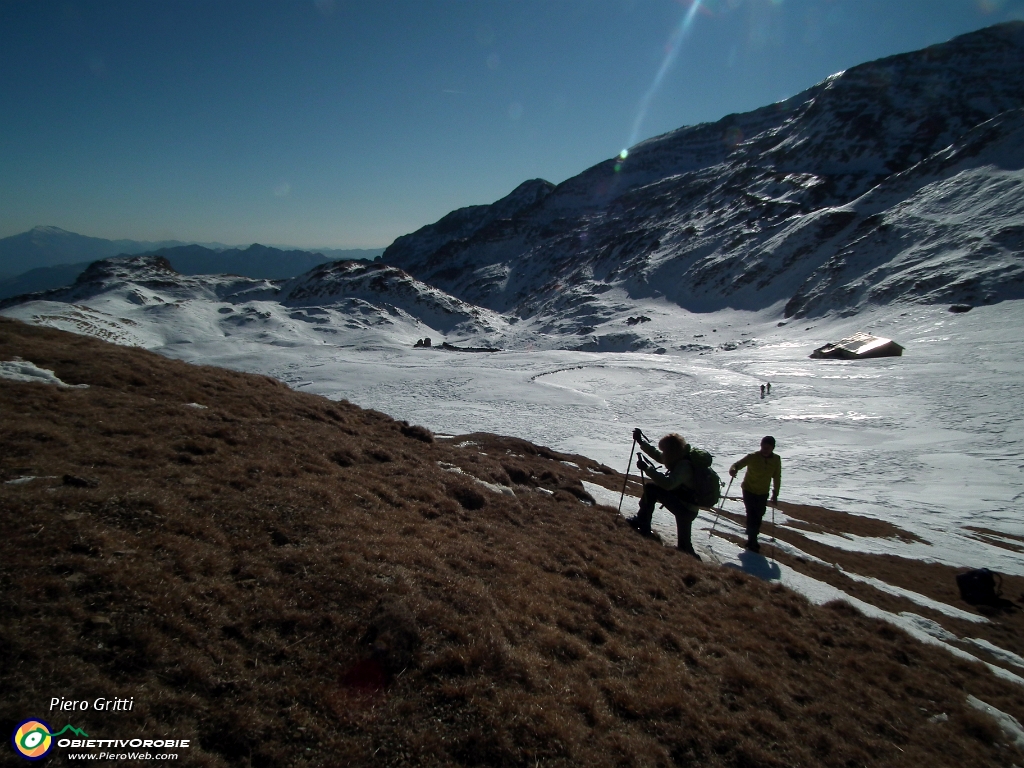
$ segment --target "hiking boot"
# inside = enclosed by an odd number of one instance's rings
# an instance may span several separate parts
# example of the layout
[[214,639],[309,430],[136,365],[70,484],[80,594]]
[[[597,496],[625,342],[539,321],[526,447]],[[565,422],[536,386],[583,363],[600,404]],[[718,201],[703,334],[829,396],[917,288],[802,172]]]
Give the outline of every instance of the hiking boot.
[[636,516],[626,519],[627,523],[642,536],[661,542],[661,537],[649,527],[649,523],[645,526],[640,522]]
[[692,557],[700,562],[702,561],[701,557],[696,553],[692,546],[688,547],[677,545],[677,549],[682,552]]
[[626,519],[626,521],[633,529],[645,536],[648,536],[652,534],[649,524],[643,525],[637,516],[634,516]]
[[759,553],[760,549],[760,545],[757,541],[747,542],[746,549],[754,553]]

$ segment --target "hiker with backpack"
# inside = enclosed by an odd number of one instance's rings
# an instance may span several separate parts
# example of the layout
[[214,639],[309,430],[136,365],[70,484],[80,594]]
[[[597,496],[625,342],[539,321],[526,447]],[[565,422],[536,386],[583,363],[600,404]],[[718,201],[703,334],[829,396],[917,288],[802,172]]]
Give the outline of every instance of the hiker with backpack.
[[740,469],[747,468],[741,485],[746,517],[747,549],[755,553],[759,552],[760,547],[757,538],[769,499],[769,491],[772,491],[771,502],[773,506],[777,503],[781,479],[781,458],[773,452],[776,444],[775,437],[765,436],[762,440],[758,451],[749,454],[729,467],[729,475],[734,478]]
[[698,477],[690,458],[690,447],[682,436],[674,433],[664,436],[655,448],[649,441],[638,427],[632,436],[643,452],[664,466],[667,471],[661,471],[642,455],[638,457],[637,466],[648,479],[645,483],[637,515],[628,520],[629,524],[644,536],[652,536],[651,523],[655,504],[660,503],[676,517],[679,550],[700,560],[691,543],[691,527],[698,514],[698,507],[694,502],[694,494],[698,487]]

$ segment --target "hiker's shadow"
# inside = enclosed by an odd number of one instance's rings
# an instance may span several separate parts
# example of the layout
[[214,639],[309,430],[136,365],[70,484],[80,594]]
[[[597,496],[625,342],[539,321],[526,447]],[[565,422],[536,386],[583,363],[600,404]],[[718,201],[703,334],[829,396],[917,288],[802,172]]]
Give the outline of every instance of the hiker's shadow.
[[762,555],[748,551],[744,551],[739,554],[740,566],[733,563],[726,563],[725,567],[731,568],[742,571],[765,581],[777,580],[781,578],[781,570],[777,563],[770,561]]
[[978,610],[983,615],[990,618],[999,616],[1000,614],[1011,613],[1023,610],[1020,606],[1001,596],[997,596],[986,600],[967,600],[967,602]]

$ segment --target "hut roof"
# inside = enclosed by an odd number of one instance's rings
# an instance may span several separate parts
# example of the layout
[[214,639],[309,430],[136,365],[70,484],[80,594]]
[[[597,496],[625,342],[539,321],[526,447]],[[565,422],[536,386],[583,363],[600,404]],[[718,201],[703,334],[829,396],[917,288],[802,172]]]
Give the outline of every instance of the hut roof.
[[891,356],[901,356],[904,348],[890,339],[878,337],[864,332],[860,332],[836,342],[829,343],[815,350],[809,357],[816,358],[860,359]]

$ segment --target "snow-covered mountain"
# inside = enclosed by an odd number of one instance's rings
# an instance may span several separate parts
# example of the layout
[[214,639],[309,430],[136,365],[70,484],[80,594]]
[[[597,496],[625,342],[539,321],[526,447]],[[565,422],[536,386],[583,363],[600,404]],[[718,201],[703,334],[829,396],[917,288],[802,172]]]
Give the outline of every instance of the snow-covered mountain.
[[727,307],[757,309],[784,302],[786,316],[802,316],[896,301],[989,303],[1024,296],[1024,87],[1024,21],[993,26],[920,51],[879,60],[837,74],[789,100],[712,123],[683,128],[638,144],[625,159],[610,159],[555,187],[541,180],[528,181],[494,205],[465,208],[398,240],[384,252],[383,260],[466,301],[523,317],[573,315],[581,329],[609,318],[595,297],[616,287],[634,299],[661,296],[693,312]]
[[91,335],[124,344],[156,348],[174,344],[202,342],[231,337],[277,345],[350,345],[409,344],[424,336],[480,339],[490,334],[501,335],[509,323],[499,314],[467,304],[420,282],[395,267],[365,261],[327,262],[296,278],[285,280],[263,280],[231,275],[184,275],[175,271],[167,259],[156,254],[105,259],[91,264],[72,286],[0,301],[4,315]]
[[360,315],[380,314],[382,307],[392,316],[397,311],[443,334],[462,331],[475,333],[497,333],[508,324],[495,312],[480,308],[454,298],[440,290],[419,282],[398,268],[377,263],[347,261],[325,264],[282,284],[279,300],[285,306],[296,308],[319,308],[328,306]]

